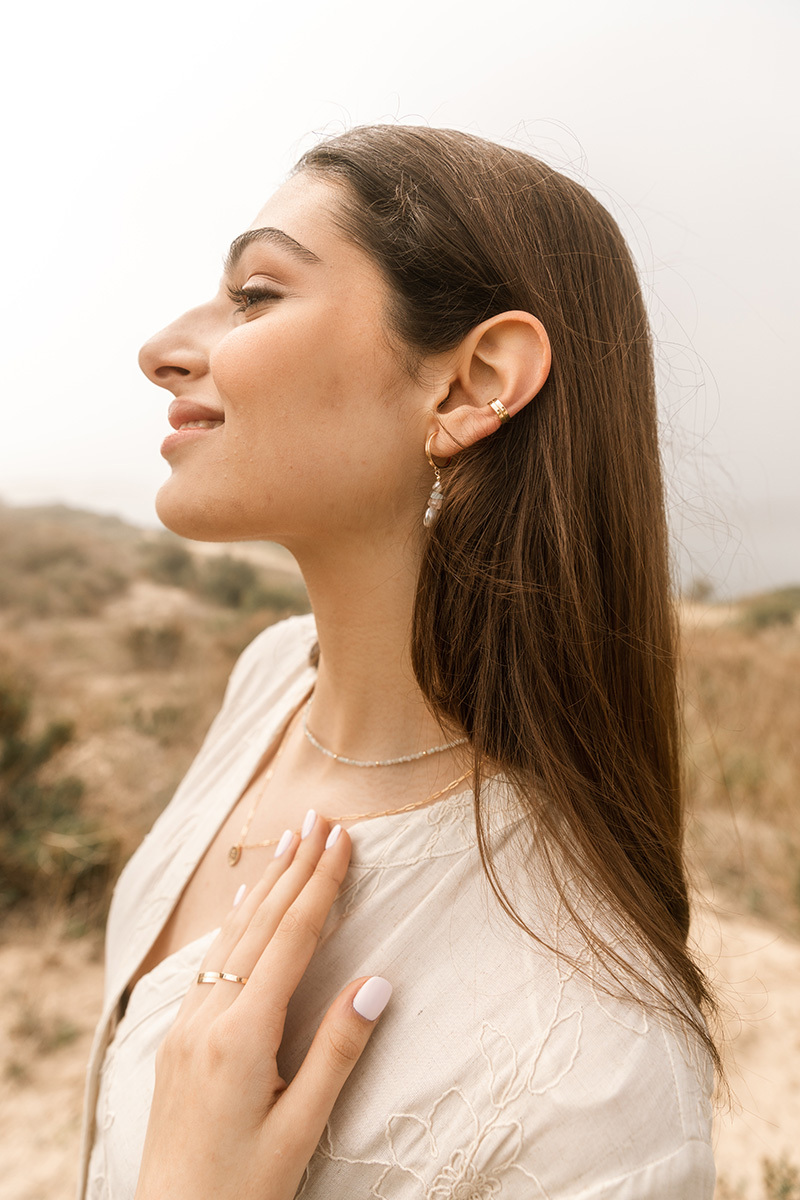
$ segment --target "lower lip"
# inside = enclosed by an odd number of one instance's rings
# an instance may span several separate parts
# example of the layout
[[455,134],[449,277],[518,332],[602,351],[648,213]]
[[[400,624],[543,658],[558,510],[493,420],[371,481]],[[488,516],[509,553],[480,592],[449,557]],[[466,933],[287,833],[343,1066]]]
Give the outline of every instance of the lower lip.
[[213,429],[201,429],[195,428],[191,429],[179,430],[167,436],[164,440],[161,446],[161,455],[166,457],[179,446],[200,438],[208,436],[216,432],[224,426],[220,425]]

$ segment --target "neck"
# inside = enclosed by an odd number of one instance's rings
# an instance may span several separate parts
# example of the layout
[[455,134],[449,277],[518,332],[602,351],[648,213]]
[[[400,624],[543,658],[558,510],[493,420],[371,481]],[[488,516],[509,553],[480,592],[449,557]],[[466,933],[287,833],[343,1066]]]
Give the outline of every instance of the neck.
[[459,734],[443,730],[429,709],[414,676],[410,654],[411,627],[419,560],[412,547],[378,545],[366,552],[362,543],[349,550],[339,545],[333,550],[296,551],[314,612],[320,648],[319,670],[307,723],[322,744],[337,753],[357,760],[394,758],[452,741]]

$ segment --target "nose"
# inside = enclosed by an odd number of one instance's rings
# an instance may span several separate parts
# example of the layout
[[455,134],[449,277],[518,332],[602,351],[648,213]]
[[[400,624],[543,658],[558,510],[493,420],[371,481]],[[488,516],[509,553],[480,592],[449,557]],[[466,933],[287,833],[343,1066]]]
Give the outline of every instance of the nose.
[[198,379],[208,371],[207,322],[203,320],[204,313],[202,308],[191,310],[151,337],[142,347],[139,353],[139,366],[151,382],[171,390],[181,381]]

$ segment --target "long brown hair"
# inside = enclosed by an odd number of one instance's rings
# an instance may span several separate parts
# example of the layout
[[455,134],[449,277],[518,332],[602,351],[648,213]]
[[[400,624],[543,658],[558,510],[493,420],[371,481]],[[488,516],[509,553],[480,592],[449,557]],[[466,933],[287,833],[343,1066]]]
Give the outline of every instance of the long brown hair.
[[581,878],[660,968],[651,973],[617,951],[566,897],[576,927],[621,982],[691,1025],[720,1065],[701,1013],[714,1009],[706,981],[687,951],[689,904],[684,861],[676,625],[671,599],[664,497],[658,444],[653,356],[648,322],[635,267],[615,220],[587,190],[528,154],[456,131],[400,125],[354,128],[311,149],[297,166],[344,184],[339,226],[375,259],[392,287],[391,327],[414,369],[425,357],[453,349],[479,322],[507,310],[526,310],[540,318],[552,342],[552,369],[543,390],[510,423],[458,454],[445,476],[445,503],[424,548],[416,596],[412,652],[416,678],[434,713],[468,733],[474,753],[476,823],[482,862],[496,895],[513,920],[537,938],[512,901],[494,860],[481,784],[486,763],[503,772],[523,799],[553,873]]

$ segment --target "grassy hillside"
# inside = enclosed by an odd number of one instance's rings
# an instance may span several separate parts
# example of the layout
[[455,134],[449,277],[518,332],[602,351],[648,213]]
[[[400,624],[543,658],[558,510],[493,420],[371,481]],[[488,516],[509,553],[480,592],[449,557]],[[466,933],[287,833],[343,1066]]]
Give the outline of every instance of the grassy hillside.
[[147,535],[123,522],[61,508],[0,509],[0,554],[4,565],[0,597],[0,912],[36,901],[70,903],[78,921],[102,921],[111,886],[121,866],[171,796],[217,709],[233,661],[259,630],[290,613],[308,610],[305,592],[296,570],[266,548],[260,557],[274,565],[258,566],[258,547],[247,546],[245,559],[204,547],[202,552],[172,536]]
[[763,624],[751,620],[750,603],[762,610],[762,598],[744,605],[721,625],[684,623],[685,720],[687,731],[686,771],[691,810],[688,838],[698,880],[712,883],[720,901],[739,911],[764,917],[796,937],[800,934],[800,632],[796,619]]
[[[66,1200],[74,1188],[82,1077],[102,987],[102,926],[114,878],[176,787],[218,707],[230,669],[237,655],[261,628],[308,605],[295,568],[280,548],[248,543],[234,549],[197,545],[142,531],[116,519],[61,508],[11,509],[0,506],[0,1016],[0,1071],[6,1090],[0,1121],[9,1134],[1,1166],[15,1200]],[[743,1123],[722,1132],[718,1200],[800,1200],[800,1172],[784,1155],[795,1157],[790,1130],[800,1093],[795,1036],[800,925],[800,691],[800,589],[786,589],[731,606],[683,605],[688,840],[695,879],[718,905],[701,942],[733,990],[731,1038],[744,1028],[736,1049],[746,1067]],[[753,1099],[756,1082],[765,1082],[768,1095]],[[701,935],[709,913],[698,908]]]
[[[22,705],[26,717],[12,737],[26,744],[28,759],[47,753],[14,783],[14,770],[0,774],[6,809],[0,853],[9,854],[9,807],[29,805],[30,841],[42,838],[49,813],[60,831],[48,851],[22,847],[44,891],[74,892],[80,864],[70,863],[69,843],[87,858],[86,890],[98,897],[172,794],[218,706],[232,662],[258,630],[289,613],[308,609],[304,589],[291,560],[280,548],[247,544],[235,549],[194,545],[169,535],[147,534],[118,519],[58,507],[19,509],[0,507],[0,552],[4,566],[0,591],[0,704],[6,708],[5,726]],[[684,612],[684,680],[687,734],[686,773],[690,803],[689,843],[699,881],[738,909],[765,916],[796,936],[800,931],[800,755],[798,748],[800,653],[800,589],[785,589],[729,607],[686,605]],[[35,890],[35,882],[6,889],[6,904]],[[73,832],[64,804],[76,811]],[[97,860],[106,854],[110,863],[105,874]],[[10,821],[24,824],[24,810]]]

